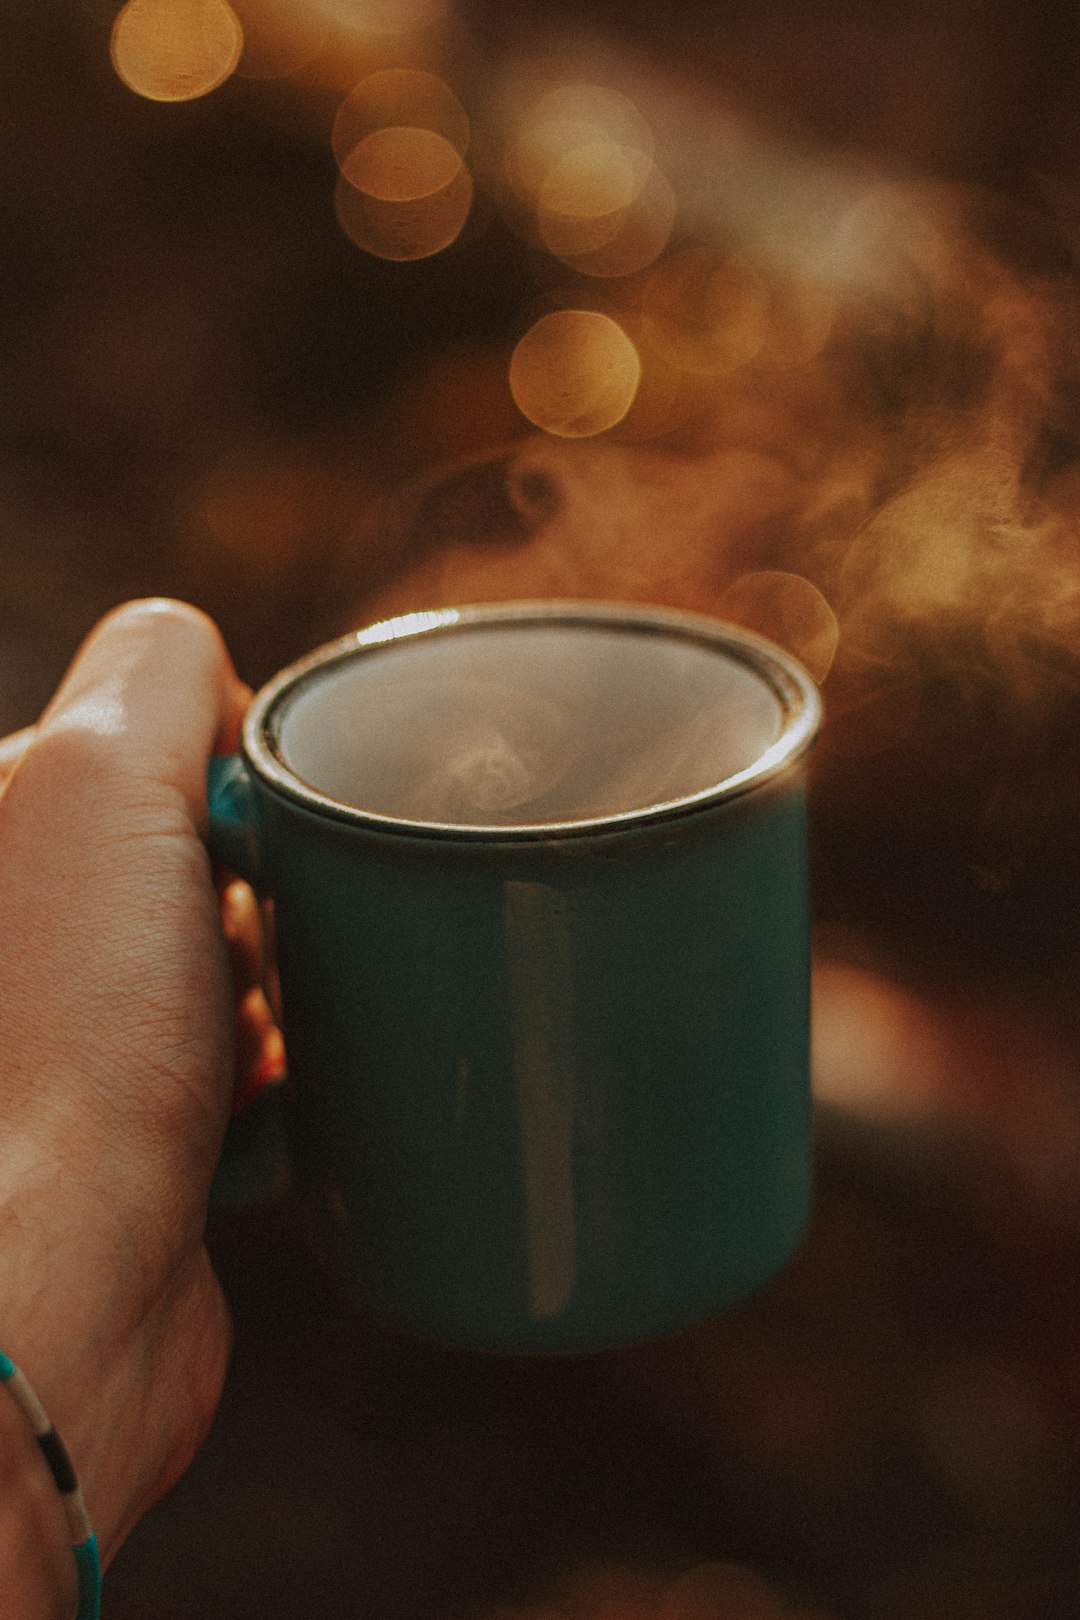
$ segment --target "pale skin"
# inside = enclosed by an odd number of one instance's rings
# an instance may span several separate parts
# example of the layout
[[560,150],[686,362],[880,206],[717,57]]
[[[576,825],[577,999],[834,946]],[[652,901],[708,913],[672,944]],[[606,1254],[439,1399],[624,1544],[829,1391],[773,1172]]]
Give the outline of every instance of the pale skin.
[[[206,766],[212,752],[233,747],[248,698],[215,627],[202,613],[177,603],[152,601],[117,609],[88,638],[39,724],[0,743],[0,1344],[29,1377],[69,1450],[107,1563],[137,1520],[185,1469],[204,1437],[219,1399],[229,1348],[228,1313],[203,1243],[208,1194],[237,1080],[237,1006],[250,1010],[252,944],[243,902],[225,908],[204,846]],[[75,1609],[75,1576],[62,1511],[20,1413],[0,1390],[0,1582],[5,1620],[69,1620]],[[248,1057],[259,1044],[258,1019],[242,1018],[240,1048]]]

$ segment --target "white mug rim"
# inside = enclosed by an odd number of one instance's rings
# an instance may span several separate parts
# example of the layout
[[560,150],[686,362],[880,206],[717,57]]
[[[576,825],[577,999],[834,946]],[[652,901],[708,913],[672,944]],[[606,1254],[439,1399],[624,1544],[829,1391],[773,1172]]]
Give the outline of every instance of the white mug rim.
[[[285,667],[257,692],[243,724],[242,752],[250,768],[270,788],[311,812],[379,832],[430,839],[501,843],[602,835],[683,816],[744,795],[788,772],[810,748],[821,726],[821,697],[811,676],[795,658],[762,636],[737,625],[695,613],[653,606],[573,599],[549,599],[480,604],[409,613],[381,621],[331,641]],[[350,805],[312,787],[294,772],[280,755],[273,727],[275,712],[290,691],[326,666],[387,645],[472,627],[512,624],[582,624],[641,631],[692,640],[746,664],[769,686],[781,709],[782,723],[779,735],[749,766],[687,796],[607,815],[558,822],[494,824],[446,823],[387,815]]]

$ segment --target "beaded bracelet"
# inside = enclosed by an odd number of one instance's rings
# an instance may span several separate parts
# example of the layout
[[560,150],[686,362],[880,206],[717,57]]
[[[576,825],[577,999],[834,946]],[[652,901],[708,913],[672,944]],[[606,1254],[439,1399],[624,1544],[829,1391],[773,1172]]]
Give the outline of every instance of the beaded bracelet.
[[97,1540],[90,1523],[80,1487],[64,1445],[23,1372],[0,1349],[0,1383],[6,1387],[28,1422],[63,1502],[70,1530],[77,1573],[79,1604],[76,1620],[100,1620],[101,1570]]

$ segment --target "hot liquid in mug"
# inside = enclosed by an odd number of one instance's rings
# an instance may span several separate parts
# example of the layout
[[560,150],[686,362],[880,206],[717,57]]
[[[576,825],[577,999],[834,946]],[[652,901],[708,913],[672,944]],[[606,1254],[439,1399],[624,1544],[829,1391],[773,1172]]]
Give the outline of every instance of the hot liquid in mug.
[[211,764],[211,851],[274,899],[285,1043],[304,1163],[338,1231],[335,1245],[352,1280],[379,1317],[422,1336],[479,1348],[524,1351],[580,1350],[639,1340],[691,1325],[751,1294],[781,1267],[798,1243],[810,1202],[809,939],[803,761],[821,718],[812,680],[789,656],[750,633],[690,614],[560,601],[414,614],[349,635],[283,671],[257,695],[245,723],[241,754]]

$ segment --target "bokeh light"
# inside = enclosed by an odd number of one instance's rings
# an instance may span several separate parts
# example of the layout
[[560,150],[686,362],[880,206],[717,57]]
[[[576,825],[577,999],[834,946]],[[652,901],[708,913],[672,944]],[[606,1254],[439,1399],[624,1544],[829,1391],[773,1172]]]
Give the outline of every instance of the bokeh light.
[[804,256],[806,273],[841,298],[867,299],[879,309],[917,321],[926,321],[936,290],[948,284],[955,251],[954,224],[944,203],[941,211],[928,207],[903,186],[882,182],[868,188],[842,212],[838,211],[814,239],[813,250]]
[[759,356],[769,336],[770,293],[761,275],[746,260],[703,245],[684,249],[656,268],[651,276],[643,303],[649,341],[675,366],[694,375],[729,374]]
[[298,73],[307,66],[321,53],[330,37],[326,19],[318,10],[307,4],[296,4],[296,0],[236,0],[236,9],[242,25],[244,40],[237,71],[241,77],[258,80],[274,80]]
[[625,309],[618,312],[619,324],[638,352],[640,367],[639,382],[630,408],[614,429],[615,436],[622,442],[648,442],[667,436],[677,431],[685,421],[692,402],[688,397],[685,375],[671,366],[643,341],[641,316],[635,309]]
[[336,212],[343,230],[356,245],[381,258],[400,261],[418,260],[440,252],[457,239],[468,217],[474,194],[472,178],[462,159],[470,138],[470,121],[454,92],[436,75],[415,69],[387,69],[364,78],[340,104],[333,124],[332,145],[341,173],[335,197]]
[[576,272],[597,277],[623,277],[652,265],[667,246],[677,210],[672,189],[654,162],[654,138],[651,126],[628,97],[612,88],[586,84],[565,84],[550,89],[529,104],[523,116],[515,115],[501,177],[513,224]]
[[457,239],[468,217],[473,197],[473,183],[467,167],[458,159],[456,173],[450,183],[439,190],[411,199],[389,200],[357,190],[344,176],[339,177],[335,193],[335,208],[342,230],[360,248],[380,258],[402,262],[423,259],[444,250]]
[[819,282],[809,278],[800,278],[772,286],[768,336],[762,354],[764,360],[775,366],[793,366],[804,365],[818,358],[834,331],[838,312],[838,302],[833,293]]
[[818,682],[823,681],[833,663],[840,636],[839,624],[835,613],[819,589],[803,576],[778,570],[757,570],[742,575],[728,588],[716,607],[721,616],[762,634],[786,649],[802,662]]
[[627,276],[645,269],[657,260],[668,244],[677,214],[676,198],[668,182],[654,164],[635,154],[637,168],[645,170],[638,190],[626,206],[608,215],[584,219],[556,212],[542,203],[538,211],[538,231],[546,247],[564,263],[581,274],[608,279]]
[[243,46],[243,32],[239,19],[225,0],[128,0],[114,21],[111,38],[111,57],[118,76],[136,94],[155,101],[176,102],[200,98],[224,82],[236,68]]
[[416,69],[388,69],[367,76],[342,100],[334,119],[331,138],[334,154],[339,166],[344,168],[357,147],[375,131],[391,128],[423,129],[437,133],[462,156],[467,151],[470,138],[470,121],[458,97],[437,75]]
[[461,155],[445,138],[432,130],[408,127],[391,127],[373,131],[360,142],[342,165],[342,176],[357,190],[372,198],[387,202],[411,202],[427,198],[451,185],[462,168]]
[[614,319],[596,311],[560,309],[539,319],[518,343],[510,364],[510,386],[516,405],[527,419],[553,435],[571,438],[591,436],[605,431],[622,420],[632,405],[641,375],[641,362],[635,345]]
[[763,1579],[747,1567],[733,1563],[709,1562],[693,1567],[677,1579],[664,1595],[656,1611],[656,1620],[789,1620],[791,1611],[781,1596]]
[[321,544],[331,526],[333,489],[323,466],[308,451],[292,445],[277,443],[233,448],[209,469],[198,492],[195,509],[199,526],[224,550],[265,577],[279,574],[308,556],[313,545]]
[[641,191],[649,172],[651,160],[642,153],[607,139],[597,139],[575,147],[556,161],[545,176],[538,193],[539,212],[579,221],[605,221],[624,213]]
[[360,36],[393,37],[416,33],[431,26],[442,18],[448,9],[446,0],[308,0],[338,30]]
[[650,127],[629,98],[618,91],[597,85],[567,84],[550,89],[531,103],[520,123],[506,161],[505,176],[513,191],[528,204],[533,204],[545,182],[554,169],[577,151],[607,147],[653,159],[654,139]]

